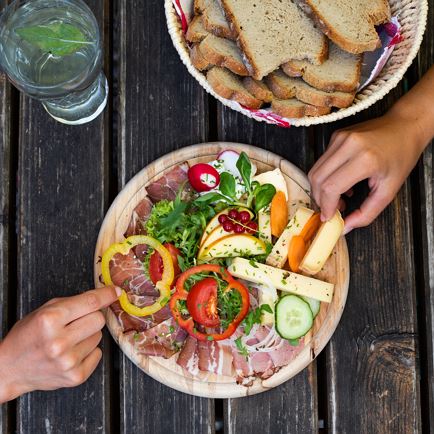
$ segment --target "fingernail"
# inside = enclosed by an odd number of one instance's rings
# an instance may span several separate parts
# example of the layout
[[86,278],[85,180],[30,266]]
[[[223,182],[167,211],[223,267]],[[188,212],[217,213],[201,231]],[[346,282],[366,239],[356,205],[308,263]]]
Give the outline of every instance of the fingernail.
[[350,227],[345,227],[344,230],[343,235],[346,235],[354,229]]
[[326,222],[327,221],[326,217],[322,214],[321,213],[320,218],[321,222]]
[[122,292],[121,288],[117,287],[118,286],[115,286],[115,290],[118,297],[120,297],[122,293]]

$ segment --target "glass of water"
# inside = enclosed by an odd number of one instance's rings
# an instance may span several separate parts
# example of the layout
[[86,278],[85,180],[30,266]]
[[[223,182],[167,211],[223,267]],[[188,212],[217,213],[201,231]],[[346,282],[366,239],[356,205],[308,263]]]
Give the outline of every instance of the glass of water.
[[81,124],[91,121],[101,113],[106,105],[108,92],[108,84],[102,69],[102,53],[100,35],[98,25],[92,12],[82,0],[15,0],[5,9],[0,17],[0,68],[4,70],[13,84],[21,91],[40,101],[51,116],[60,122],[68,124]]

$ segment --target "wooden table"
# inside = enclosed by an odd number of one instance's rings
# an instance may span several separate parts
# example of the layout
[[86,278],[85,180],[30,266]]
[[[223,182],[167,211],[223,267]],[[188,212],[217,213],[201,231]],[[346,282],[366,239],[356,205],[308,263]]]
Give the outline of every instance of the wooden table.
[[[0,338],[20,318],[54,296],[69,296],[92,286],[93,252],[100,224],[115,195],[138,170],[165,153],[193,143],[222,140],[254,144],[276,152],[307,171],[323,151],[333,130],[383,114],[434,62],[434,0],[431,4],[428,29],[419,55],[402,82],[385,99],[359,115],[331,125],[286,129],[260,124],[227,109],[206,94],[181,63],[167,33],[162,0],[89,0],[104,34],[105,69],[111,83],[109,104],[103,115],[87,126],[69,127],[51,120],[39,103],[17,93],[0,74]],[[434,385],[433,381],[434,293],[433,152],[429,147],[396,199],[371,227],[353,232],[348,238],[352,272],[348,302],[341,322],[329,345],[312,365],[290,381],[265,394],[237,400],[200,399],[171,390],[143,374],[121,353],[107,333],[103,342],[104,360],[89,381],[76,389],[31,393],[0,408],[0,431],[4,433],[179,433],[295,433],[314,432],[355,433],[405,433],[434,431]]]

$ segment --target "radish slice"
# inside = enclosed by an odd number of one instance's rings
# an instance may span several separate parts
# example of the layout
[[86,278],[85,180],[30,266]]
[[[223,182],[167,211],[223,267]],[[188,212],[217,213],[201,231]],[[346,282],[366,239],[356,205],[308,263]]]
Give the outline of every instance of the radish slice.
[[[217,155],[217,160],[224,165],[225,169],[235,177],[241,179],[241,176],[236,164],[239,158],[240,154],[233,150],[226,150]],[[251,178],[255,175],[257,168],[252,162],[252,169]]]
[[192,187],[198,192],[204,192],[212,190],[218,186],[220,181],[220,176],[216,169],[210,165],[204,163],[200,163],[194,165],[189,169],[188,174],[189,181]]

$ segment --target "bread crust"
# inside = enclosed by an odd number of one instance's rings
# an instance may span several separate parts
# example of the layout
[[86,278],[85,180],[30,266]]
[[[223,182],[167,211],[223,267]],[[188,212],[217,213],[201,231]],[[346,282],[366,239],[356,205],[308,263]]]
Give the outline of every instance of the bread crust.
[[213,48],[211,44],[208,43],[208,38],[206,38],[199,44],[201,54],[210,64],[222,67],[225,67],[234,73],[238,75],[244,76],[248,76],[249,72],[244,64],[237,59],[230,56],[225,56],[220,53]]
[[[200,42],[206,37],[208,32],[207,32],[205,28],[204,31],[200,31],[200,27],[203,27],[202,17],[199,15],[195,15],[197,16],[194,16],[188,27],[188,29],[186,35],[186,40],[191,43],[196,43]],[[198,29],[199,26],[199,31]]]
[[200,71],[202,71],[210,69],[213,65],[212,65],[205,59],[200,50],[199,44],[195,44],[190,50],[190,58],[194,67]]
[[272,102],[273,98],[273,93],[268,88],[264,82],[259,82],[251,77],[245,77],[243,80],[243,84],[250,93],[255,97],[267,103]]
[[[301,101],[315,106],[326,107],[332,107],[345,108],[350,106],[354,102],[355,93],[337,92],[327,92],[319,90],[306,84],[301,81],[295,81],[293,85],[286,85],[276,73],[273,73],[266,77],[266,82],[276,97],[283,100],[295,97]],[[302,80],[300,79],[292,79],[295,80]]]
[[330,107],[321,107],[315,106],[308,104],[301,104],[293,107],[286,105],[284,100],[274,99],[271,106],[273,112],[283,117],[292,118],[300,118],[306,116],[320,116],[324,115],[329,114],[331,110]]
[[[368,42],[359,42],[357,43],[344,37],[333,27],[313,4],[308,0],[295,0],[303,10],[315,23],[322,31],[326,35],[337,45],[344,50],[354,54],[360,54],[367,51],[373,51],[381,46],[381,42],[378,35]],[[372,26],[378,25],[388,21],[390,18],[390,8],[387,0],[382,0],[384,7],[384,11],[379,13],[378,15],[369,15],[373,18],[372,22]],[[375,29],[372,35],[376,35]]]
[[[239,90],[232,88],[221,82],[214,72],[215,67],[208,71],[207,76],[208,83],[209,83],[216,93],[224,98],[233,100],[244,106],[254,109],[259,109],[262,105],[262,101],[256,98],[247,91],[247,89],[243,92]],[[239,81],[239,85],[243,86],[241,81],[238,77],[233,77]]]
[[205,29],[216,36],[228,39],[235,41],[237,38],[237,33],[232,30],[230,25],[228,23],[228,27],[222,26],[219,25],[211,22],[208,17],[206,13],[206,11],[204,11],[203,16],[203,22]]

